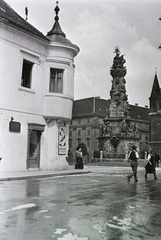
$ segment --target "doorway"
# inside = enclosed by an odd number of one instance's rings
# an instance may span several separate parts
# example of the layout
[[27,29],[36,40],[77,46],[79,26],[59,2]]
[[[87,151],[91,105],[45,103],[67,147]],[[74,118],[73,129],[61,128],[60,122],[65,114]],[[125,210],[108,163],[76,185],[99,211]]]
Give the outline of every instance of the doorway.
[[27,169],[39,169],[40,167],[40,159],[41,137],[42,133],[44,130],[44,125],[30,124],[28,124],[28,148],[27,165]]
[[28,168],[39,168],[40,162],[40,131],[34,130],[32,130],[30,136],[29,154],[29,161]]

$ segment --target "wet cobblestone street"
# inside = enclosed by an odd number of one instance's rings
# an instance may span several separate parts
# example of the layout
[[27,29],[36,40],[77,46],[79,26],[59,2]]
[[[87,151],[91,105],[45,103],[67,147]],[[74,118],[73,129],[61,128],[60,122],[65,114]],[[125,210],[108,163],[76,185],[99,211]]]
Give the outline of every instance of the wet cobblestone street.
[[[140,168],[138,172],[139,183],[134,183],[133,178],[129,184],[126,177],[131,170],[130,168],[120,168],[114,171],[111,171],[112,168],[93,168],[92,173],[66,176],[60,176],[13,181],[8,181],[0,183],[0,189],[1,193],[0,200],[0,231],[2,240],[18,239],[29,240],[43,240],[47,239],[62,240],[119,240],[136,240],[141,239],[150,240],[152,239],[157,240],[161,239],[161,187],[160,189],[161,180],[155,181],[152,175],[148,175],[148,180],[144,180],[144,169]],[[160,167],[157,171],[158,178],[161,179],[161,170]]]

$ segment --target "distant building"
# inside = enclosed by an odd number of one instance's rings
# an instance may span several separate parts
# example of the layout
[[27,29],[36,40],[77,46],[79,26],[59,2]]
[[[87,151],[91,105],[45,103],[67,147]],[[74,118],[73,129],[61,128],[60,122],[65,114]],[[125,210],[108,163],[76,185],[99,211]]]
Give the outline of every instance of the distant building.
[[[69,148],[72,155],[72,161],[75,162],[75,150],[78,144],[81,142],[85,143],[87,147],[89,155],[89,161],[93,157],[99,157],[99,152],[100,148],[98,138],[100,130],[100,126],[103,124],[103,120],[106,114],[106,110],[110,105],[110,100],[102,99],[98,97],[93,97],[84,99],[75,100],[73,106],[72,119],[69,130]],[[141,107],[137,105],[130,105],[131,110],[130,113],[131,120],[137,123],[139,129],[140,139],[140,147],[139,145],[140,152],[142,159],[144,156],[144,152],[148,150],[149,134],[149,121],[148,117],[150,110],[147,106]]]
[[65,169],[68,165],[66,161],[66,156],[68,149],[69,125],[72,115],[72,111],[74,91],[74,57],[79,53],[79,48],[68,40],[65,34],[60,27],[58,14],[59,8],[57,5],[55,9],[56,14],[53,28],[45,36],[39,31],[18,15],[5,1],[0,0],[0,45],[1,47],[0,80],[0,155],[2,158],[0,171],[26,171],[31,169],[44,170]]
[[149,100],[150,100],[150,111],[149,118],[150,132],[150,136],[149,143],[151,148],[155,150],[158,150],[161,155],[161,90],[158,79],[157,74],[158,73],[155,73],[154,80],[151,93]]

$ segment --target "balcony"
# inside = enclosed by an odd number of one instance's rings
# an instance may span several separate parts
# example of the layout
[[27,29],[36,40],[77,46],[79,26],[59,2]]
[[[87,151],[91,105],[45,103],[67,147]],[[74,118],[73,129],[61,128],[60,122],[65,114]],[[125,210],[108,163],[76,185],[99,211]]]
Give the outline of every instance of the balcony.
[[67,96],[63,94],[55,93],[56,94],[50,93],[52,94],[48,94],[43,97],[43,116],[46,118],[56,119],[59,118],[67,119],[71,119],[72,113],[73,99],[68,96]]

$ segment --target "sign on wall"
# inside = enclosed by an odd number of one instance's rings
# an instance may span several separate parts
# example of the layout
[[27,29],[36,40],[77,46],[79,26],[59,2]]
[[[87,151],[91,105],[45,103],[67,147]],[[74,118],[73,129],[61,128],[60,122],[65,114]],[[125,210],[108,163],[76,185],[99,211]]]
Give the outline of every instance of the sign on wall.
[[21,132],[21,126],[20,122],[10,121],[9,124],[9,130],[10,132],[19,133]]
[[59,132],[58,147],[58,154],[61,155],[65,155],[66,153],[66,127],[60,126],[59,127]]

